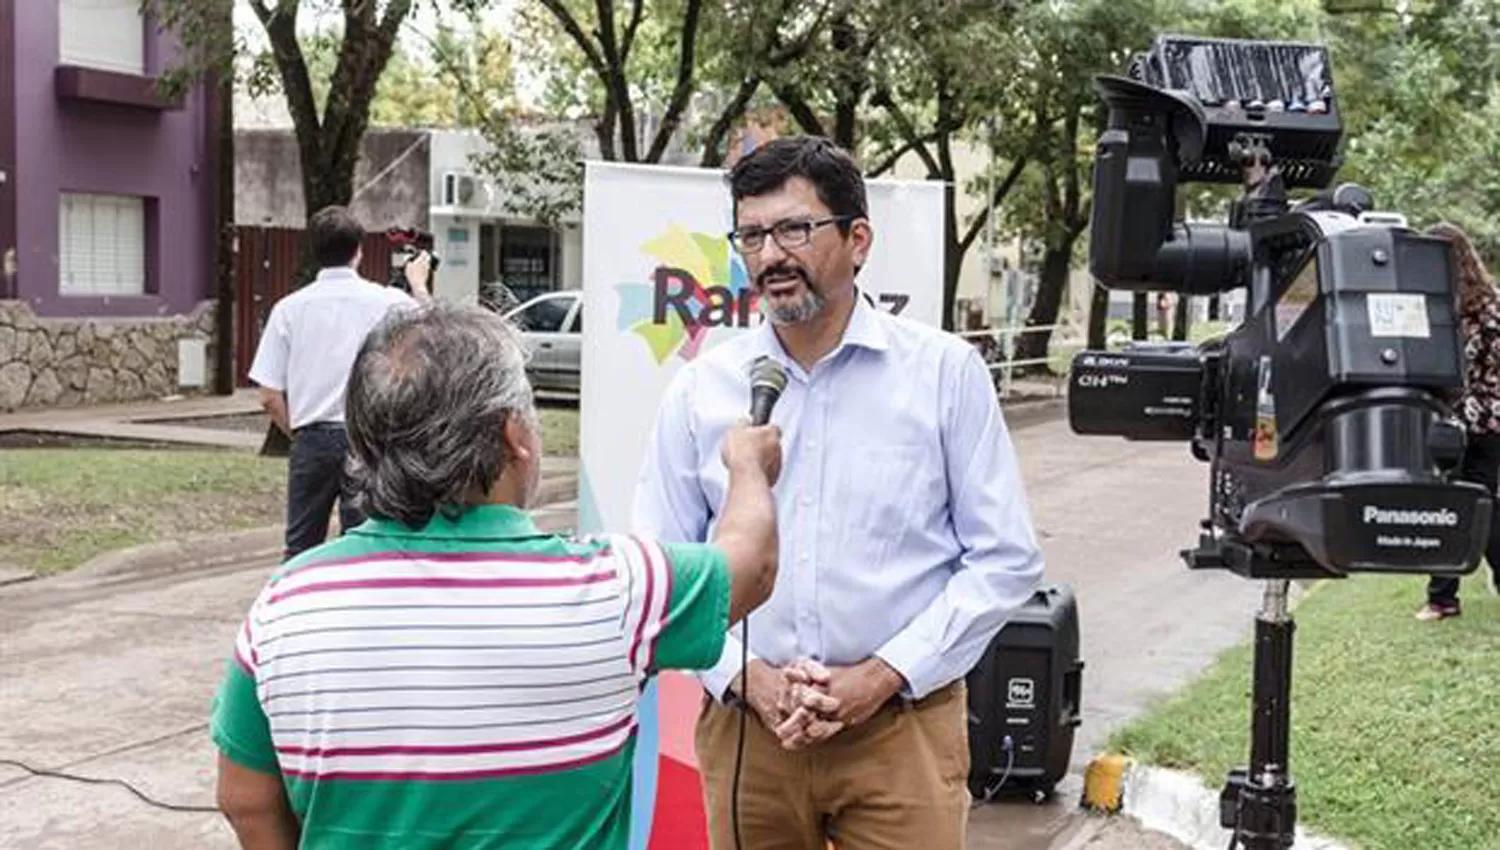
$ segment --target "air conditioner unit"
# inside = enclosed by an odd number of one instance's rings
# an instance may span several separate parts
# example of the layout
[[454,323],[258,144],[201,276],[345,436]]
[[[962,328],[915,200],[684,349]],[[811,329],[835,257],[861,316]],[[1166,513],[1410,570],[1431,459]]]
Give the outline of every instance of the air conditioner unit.
[[467,208],[475,205],[479,187],[477,179],[472,175],[455,172],[446,172],[443,179],[442,198],[442,206],[457,208]]

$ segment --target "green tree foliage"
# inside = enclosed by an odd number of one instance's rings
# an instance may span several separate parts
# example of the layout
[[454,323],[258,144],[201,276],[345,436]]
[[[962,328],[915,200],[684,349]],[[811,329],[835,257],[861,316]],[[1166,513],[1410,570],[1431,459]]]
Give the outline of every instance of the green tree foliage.
[[[1015,96],[1020,40],[1016,25],[1028,3],[998,5],[980,0],[866,0],[834,0],[821,11],[825,24],[811,39],[805,55],[769,73],[769,85],[803,132],[827,136],[864,159],[869,176],[883,176],[905,158],[919,163],[926,177],[945,186],[943,313],[945,323],[952,321],[955,297],[965,254],[979,239],[992,208],[1004,200],[1022,174],[1035,134],[1032,117]],[[964,150],[994,150],[994,174],[967,175],[960,168]],[[980,209],[965,219],[958,213],[964,191],[977,191],[983,199]]]
[[[1020,21],[1024,50],[1021,67],[1025,69],[1018,94],[1032,118],[1035,134],[1031,168],[1004,217],[1007,231],[1023,238],[1037,257],[1038,289],[1025,323],[1031,330],[1017,337],[1016,360],[1044,360],[1076,259],[1081,235],[1088,226],[1091,210],[1090,174],[1093,142],[1104,123],[1105,113],[1092,84],[1098,73],[1121,73],[1134,52],[1144,49],[1166,16],[1157,0],[1080,0],[1063,4],[1037,4]],[[1108,294],[1095,293],[1096,304]],[[1103,334],[1102,310],[1098,332]]]
[[1500,0],[1416,0],[1400,7],[1392,0],[1356,4],[1329,0],[1325,28],[1335,54],[1335,70],[1346,108],[1347,163],[1339,176],[1370,188],[1381,208],[1402,212],[1418,226],[1449,219],[1468,229],[1495,259],[1500,259],[1500,155]]
[[[353,173],[379,82],[391,56],[397,35],[414,6],[411,0],[246,0],[270,45],[268,51],[253,58],[250,83],[264,85],[273,78],[285,97],[299,150],[305,206],[308,215],[329,204],[347,204],[353,195]],[[226,26],[233,0],[143,0],[143,6],[176,35],[185,48],[171,77],[178,85],[205,73],[227,73],[245,42]],[[332,58],[328,89],[321,99],[315,96],[313,78],[299,29],[299,15],[304,11],[342,14],[342,27],[334,42],[327,45]],[[321,49],[316,39],[310,44],[314,51]]]

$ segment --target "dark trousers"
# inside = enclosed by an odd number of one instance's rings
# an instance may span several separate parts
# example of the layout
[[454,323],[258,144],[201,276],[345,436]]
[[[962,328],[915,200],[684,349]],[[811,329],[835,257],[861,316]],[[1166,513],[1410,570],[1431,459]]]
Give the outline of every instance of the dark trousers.
[[[1485,487],[1492,496],[1496,494],[1500,478],[1500,434],[1469,434],[1467,447],[1458,476],[1461,480],[1479,484]],[[1435,577],[1430,578],[1428,589],[1429,603],[1445,605],[1457,605],[1460,579],[1456,577]],[[1485,558],[1500,584],[1500,515],[1492,515],[1485,551]]]
[[361,523],[365,517],[352,505],[344,465],[348,447],[346,431],[340,424],[314,424],[295,431],[289,462],[285,546],[285,559],[289,560],[304,551],[323,543],[327,537],[331,513],[336,500],[339,508],[341,533]]

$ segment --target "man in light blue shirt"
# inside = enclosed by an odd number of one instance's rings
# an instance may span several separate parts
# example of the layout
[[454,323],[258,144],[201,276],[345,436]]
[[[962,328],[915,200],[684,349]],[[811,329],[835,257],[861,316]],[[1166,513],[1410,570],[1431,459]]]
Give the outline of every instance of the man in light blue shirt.
[[873,243],[862,177],[849,156],[822,138],[772,140],[735,165],[730,177],[737,226],[730,239],[744,259],[768,322],[699,356],[676,376],[662,403],[638,487],[634,520],[639,530],[669,541],[705,541],[716,523],[728,484],[717,446],[748,405],[750,364],[763,355],[782,362],[790,380],[771,418],[783,431],[784,467],[777,489],[780,574],[770,601],[748,618],[750,663],[741,669],[742,646],[733,632],[718,666],[700,677],[709,695],[696,735],[715,850],[736,846],[731,808],[740,708],[747,703],[757,721],[748,724],[738,802],[740,839],[755,850],[821,850],[829,838],[839,847],[962,850],[969,798],[965,676],[1010,615],[1031,596],[1043,570],[1016,461],[987,369],[973,348],[953,335],[878,311],[860,296],[854,280]]

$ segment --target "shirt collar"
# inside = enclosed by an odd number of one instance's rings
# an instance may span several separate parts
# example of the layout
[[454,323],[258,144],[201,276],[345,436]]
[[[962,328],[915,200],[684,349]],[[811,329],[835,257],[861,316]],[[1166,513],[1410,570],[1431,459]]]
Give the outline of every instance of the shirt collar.
[[348,266],[322,267],[318,272],[315,279],[319,282],[330,281],[363,281],[356,270]]
[[390,537],[419,537],[433,539],[524,539],[548,535],[539,530],[526,512],[512,505],[504,504],[487,504],[466,507],[455,519],[438,512],[422,529],[414,529],[394,519],[372,518],[349,533],[360,535]]
[[[833,357],[846,347],[853,346],[881,353],[889,348],[889,338],[883,315],[868,299],[867,293],[856,288],[853,310],[840,342],[824,359]],[[755,332],[758,336],[749,363],[761,356],[769,356],[789,367],[795,365],[776,335],[773,323],[764,319]]]

